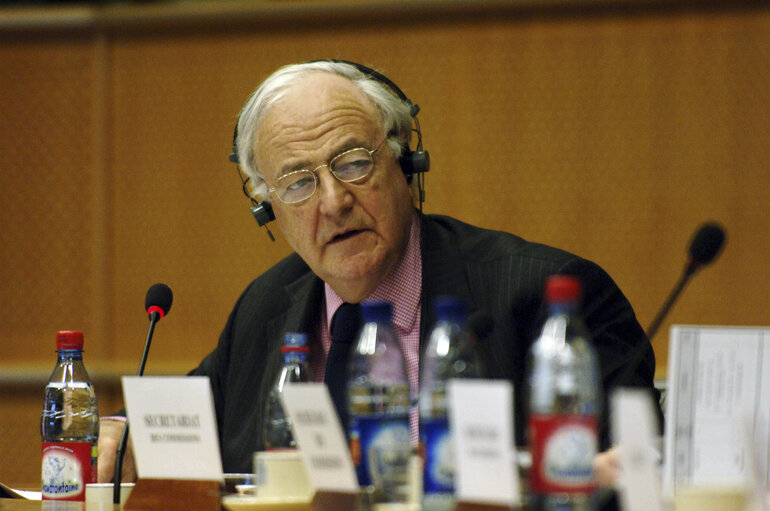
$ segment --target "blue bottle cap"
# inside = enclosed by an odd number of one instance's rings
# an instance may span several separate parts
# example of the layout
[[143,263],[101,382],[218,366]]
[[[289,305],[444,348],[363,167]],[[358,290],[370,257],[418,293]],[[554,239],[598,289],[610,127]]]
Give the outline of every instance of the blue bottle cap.
[[364,323],[376,322],[379,323],[390,323],[392,318],[392,306],[390,302],[384,301],[371,301],[362,303],[361,308],[362,318]]
[[467,319],[468,313],[468,306],[467,301],[461,298],[453,296],[438,296],[434,302],[434,311],[436,316],[436,320],[451,321],[460,323],[464,323]]

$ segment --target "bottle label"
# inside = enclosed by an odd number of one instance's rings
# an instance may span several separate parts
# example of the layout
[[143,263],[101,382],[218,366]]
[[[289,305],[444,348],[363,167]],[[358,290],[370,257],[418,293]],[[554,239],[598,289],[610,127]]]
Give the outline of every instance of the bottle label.
[[454,468],[453,461],[454,461],[451,438],[447,418],[439,419],[422,419],[421,424],[421,441],[424,451],[423,489],[425,494],[438,493],[453,493]]
[[584,494],[592,492],[595,488],[593,480],[593,461],[598,449],[597,441],[598,423],[597,417],[573,414],[562,415],[532,414],[529,420],[529,432],[532,460],[532,470],[530,476],[531,490],[536,493],[551,493]]
[[85,484],[97,482],[97,444],[89,442],[72,442],[50,443],[44,442],[42,446],[42,500],[51,500],[85,501]]
[[387,493],[394,491],[398,492],[407,485],[409,460],[411,453],[410,434],[407,415],[385,416],[352,417],[350,431],[350,449],[360,486],[373,486],[382,489]]

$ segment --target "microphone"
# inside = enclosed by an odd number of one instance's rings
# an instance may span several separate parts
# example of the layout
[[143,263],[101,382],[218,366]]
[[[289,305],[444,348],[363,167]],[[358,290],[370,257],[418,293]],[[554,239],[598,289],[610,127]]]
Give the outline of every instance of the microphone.
[[145,298],[145,308],[152,322],[154,313],[158,315],[156,321],[164,317],[170,309],[173,301],[173,294],[170,288],[166,285],[162,283],[157,283],[150,287]]
[[[161,283],[157,283],[150,287],[146,295],[145,302],[145,307],[150,323],[137,375],[138,377],[143,375],[146,362],[156,323],[166,315],[170,309],[173,301],[173,294],[170,288],[165,284]],[[120,504],[120,492],[122,473],[122,464],[126,447],[129,429],[129,424],[126,423],[120,439],[116,453],[113,487],[113,504]]]
[[173,294],[170,288],[165,284],[161,283],[157,283],[150,287],[146,295],[145,302],[145,309],[150,320],[150,324],[137,376],[142,376],[143,374],[154,330],[155,324],[167,314],[171,307],[173,300]]
[[688,251],[689,256],[680,279],[648,328],[646,334],[651,341],[655,334],[676,300],[691,277],[701,268],[711,263],[719,254],[724,245],[726,237],[724,229],[718,224],[714,222],[707,222],[702,224],[691,239]]
[[697,269],[710,263],[715,259],[722,249],[725,239],[725,233],[722,227],[713,222],[708,222],[701,226],[694,236],[689,247],[689,259],[686,270],[693,274]]

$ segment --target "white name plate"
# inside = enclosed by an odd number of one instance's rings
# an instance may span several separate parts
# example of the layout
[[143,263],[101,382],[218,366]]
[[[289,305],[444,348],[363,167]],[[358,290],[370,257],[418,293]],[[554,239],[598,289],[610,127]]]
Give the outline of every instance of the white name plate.
[[208,377],[136,377],[124,376],[122,380],[124,396],[135,456],[137,472],[140,478],[147,479],[204,480],[224,480],[218,440],[212,395]]
[[642,389],[618,389],[611,397],[611,421],[614,443],[619,446],[619,453],[621,468],[619,483],[622,508],[626,511],[663,511],[659,474],[657,470],[657,458],[655,444],[656,419],[654,412],[651,393]]
[[454,482],[456,499],[461,502],[493,504],[512,506],[520,504],[520,485],[518,476],[514,443],[513,418],[513,389],[510,382],[498,380],[457,379],[448,382],[449,422],[453,445],[455,462]]
[[348,446],[326,385],[319,383],[293,383],[286,385],[281,395],[285,412],[291,421],[294,436],[302,455],[310,484],[314,490],[348,493],[358,493],[359,489],[357,479]]

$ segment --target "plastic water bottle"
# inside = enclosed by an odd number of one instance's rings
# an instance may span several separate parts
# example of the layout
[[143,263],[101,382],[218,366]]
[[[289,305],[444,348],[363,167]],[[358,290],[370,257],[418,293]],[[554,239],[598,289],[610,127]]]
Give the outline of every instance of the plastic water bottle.
[[424,456],[423,489],[423,511],[440,511],[454,509],[454,460],[447,416],[446,384],[450,378],[476,378],[482,375],[481,365],[471,338],[467,330],[467,303],[453,297],[439,297],[434,304],[436,323],[432,329],[424,356],[421,374],[419,404],[420,426],[420,441]]
[[528,432],[532,463],[530,482],[533,509],[544,510],[589,510],[597,508],[593,481],[593,461],[598,449],[598,421],[601,403],[597,360],[579,311],[582,289],[580,280],[572,276],[551,276],[546,283],[546,297],[549,313],[540,335],[530,351]]
[[348,396],[350,419],[349,439],[351,452],[360,485],[369,491],[373,502],[407,502],[409,494],[408,473],[411,445],[408,415],[410,405],[409,386],[402,349],[392,326],[392,306],[385,302],[362,303],[362,327],[355,347],[350,354]]
[[83,363],[83,333],[79,331],[62,331],[57,334],[58,360],[45,390],[41,420],[42,452],[42,499],[50,500],[85,501],[85,484],[97,482],[97,443],[99,431],[99,421],[96,398],[92,384]]
[[286,333],[281,350],[284,361],[283,366],[272,388],[267,401],[265,413],[264,438],[264,445],[267,450],[296,449],[297,445],[293,437],[290,421],[286,415],[280,400],[280,395],[287,384],[291,382],[313,382],[313,376],[308,364],[309,356],[309,348],[306,333]]

